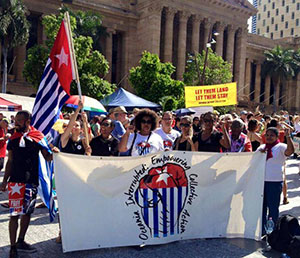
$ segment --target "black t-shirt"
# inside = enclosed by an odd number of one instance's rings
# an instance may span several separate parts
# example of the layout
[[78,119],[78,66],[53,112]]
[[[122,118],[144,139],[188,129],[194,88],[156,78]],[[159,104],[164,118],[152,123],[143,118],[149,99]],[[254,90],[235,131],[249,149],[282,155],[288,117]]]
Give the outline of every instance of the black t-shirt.
[[[186,140],[180,143],[180,141],[181,137],[177,137],[175,141],[174,142],[173,146],[173,150],[190,151],[191,151],[191,145],[187,143],[189,142]],[[178,149],[176,149],[177,143],[178,145]],[[179,144],[178,142],[179,140]]]
[[38,157],[39,151],[44,148],[39,144],[34,141],[31,141],[25,138],[24,139],[25,143],[25,147],[19,147],[20,138],[16,138],[9,141],[7,146],[7,150],[12,151],[12,156],[13,160],[12,163],[11,174],[9,182],[26,183],[34,184],[34,185],[38,186],[39,182],[39,159]]
[[92,150],[92,156],[118,156],[118,141],[113,137],[112,137],[109,139],[104,139],[101,135],[92,139],[91,143],[90,141],[90,146]]
[[202,131],[200,131],[196,139],[194,137],[194,142],[198,141],[198,151],[207,152],[220,152],[221,144],[219,143],[223,135],[222,133],[217,131],[213,131],[211,135],[207,140],[203,141],[201,140]]
[[60,149],[62,150],[61,151],[66,153],[75,154],[83,155],[85,154],[85,150],[82,142],[80,139],[78,142],[74,142],[71,137],[69,139],[65,147]]

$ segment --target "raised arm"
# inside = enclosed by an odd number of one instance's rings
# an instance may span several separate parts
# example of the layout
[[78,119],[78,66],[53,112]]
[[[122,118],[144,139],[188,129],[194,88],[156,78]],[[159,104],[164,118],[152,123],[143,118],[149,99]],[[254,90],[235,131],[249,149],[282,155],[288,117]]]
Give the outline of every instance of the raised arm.
[[286,155],[284,156],[289,156],[293,154],[295,150],[294,147],[293,143],[290,136],[290,131],[289,129],[285,129],[285,134],[287,141],[287,149],[286,149],[284,154]]

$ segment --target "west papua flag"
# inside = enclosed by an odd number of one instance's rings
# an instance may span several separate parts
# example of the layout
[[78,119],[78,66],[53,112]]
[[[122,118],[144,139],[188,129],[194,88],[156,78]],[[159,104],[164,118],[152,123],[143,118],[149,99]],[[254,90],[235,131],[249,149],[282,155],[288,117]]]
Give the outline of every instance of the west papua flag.
[[188,192],[188,180],[186,176],[185,171],[182,167],[176,164],[168,163],[161,167],[156,167],[149,170],[148,174],[141,179],[138,187],[135,193],[135,200],[137,204],[141,209],[141,213],[144,221],[150,230],[153,237],[166,237],[170,235],[179,234],[180,232],[179,222],[182,211],[185,205]]
[[[70,36],[68,32],[66,21],[63,20],[59,30],[48,60],[42,76],[32,113],[32,117],[31,124],[45,135],[47,135],[50,130],[59,117],[61,108],[70,96],[70,85],[75,76],[72,59],[70,43]],[[56,211],[55,203],[53,197],[54,193],[52,188],[53,172],[53,162],[47,162],[40,153],[39,186],[38,192],[41,198],[48,208],[50,215],[50,221],[53,221]]]

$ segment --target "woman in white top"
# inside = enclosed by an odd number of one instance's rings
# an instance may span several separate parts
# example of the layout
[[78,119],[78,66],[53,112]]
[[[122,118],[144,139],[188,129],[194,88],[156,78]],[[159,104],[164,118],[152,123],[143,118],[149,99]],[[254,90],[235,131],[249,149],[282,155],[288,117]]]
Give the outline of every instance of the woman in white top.
[[125,152],[129,150],[129,156],[140,156],[164,150],[163,140],[162,140],[161,136],[153,132],[157,126],[157,116],[155,112],[148,109],[142,109],[135,118],[135,128],[138,132],[133,132],[132,126],[128,127],[119,144],[119,152]]
[[285,129],[285,135],[287,139],[287,144],[281,143],[278,138],[279,134],[278,129],[274,127],[271,127],[266,130],[266,144],[261,145],[257,150],[263,152],[267,152],[267,158],[265,170],[265,181],[264,190],[263,211],[262,226],[263,236],[265,233],[265,228],[264,228],[267,219],[267,215],[273,219],[274,223],[278,220],[279,212],[280,198],[282,190],[283,176],[285,162],[286,158],[294,153],[294,147],[290,137],[289,129]]

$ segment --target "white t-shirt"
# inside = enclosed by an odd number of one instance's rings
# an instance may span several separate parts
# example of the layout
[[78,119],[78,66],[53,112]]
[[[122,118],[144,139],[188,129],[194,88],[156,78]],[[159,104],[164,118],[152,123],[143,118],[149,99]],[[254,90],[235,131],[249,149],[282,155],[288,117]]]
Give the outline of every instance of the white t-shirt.
[[[162,138],[157,134],[153,132],[152,132],[148,140],[148,136],[143,136],[140,134],[138,132],[135,141],[133,145],[131,156],[138,156],[145,155],[151,153],[153,153],[164,150]],[[133,139],[134,137],[134,133],[130,133],[127,144],[127,148],[128,150],[131,148]]]
[[298,133],[300,132],[300,122],[296,123],[295,122],[294,129],[295,127],[295,132]]
[[[268,159],[266,162],[265,175],[265,181],[268,182],[278,182],[283,181],[283,174],[286,157],[284,153],[287,148],[287,145],[283,143],[277,143],[272,149],[272,153],[273,157]],[[262,144],[264,145],[259,146],[257,150],[258,151],[265,149],[266,144]]]
[[159,128],[155,130],[155,134],[156,133],[161,136],[162,140],[163,138],[164,150],[172,150],[173,145],[176,139],[177,138],[181,135],[180,132],[177,131],[173,129],[171,131],[169,134],[165,133],[162,128]]

